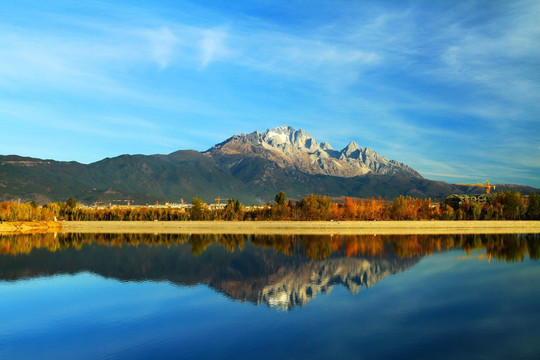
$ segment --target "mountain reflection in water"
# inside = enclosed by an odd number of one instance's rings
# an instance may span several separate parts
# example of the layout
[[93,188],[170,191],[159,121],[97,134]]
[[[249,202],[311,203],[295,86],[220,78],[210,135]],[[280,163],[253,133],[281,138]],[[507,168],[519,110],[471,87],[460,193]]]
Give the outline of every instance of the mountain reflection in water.
[[0,280],[16,280],[24,278],[78,273],[88,271],[107,278],[114,278],[126,281],[167,281],[180,285],[205,284],[233,299],[267,305],[289,311],[298,305],[304,305],[320,293],[329,293],[335,285],[343,285],[354,295],[363,287],[370,287],[387,276],[401,272],[416,264],[423,256],[460,247],[467,253],[480,250],[485,253],[487,258],[511,262],[521,261],[527,256],[536,260],[540,257],[540,234],[482,235],[450,235],[366,236],[252,235],[116,234],[40,234],[34,235],[0,236]]

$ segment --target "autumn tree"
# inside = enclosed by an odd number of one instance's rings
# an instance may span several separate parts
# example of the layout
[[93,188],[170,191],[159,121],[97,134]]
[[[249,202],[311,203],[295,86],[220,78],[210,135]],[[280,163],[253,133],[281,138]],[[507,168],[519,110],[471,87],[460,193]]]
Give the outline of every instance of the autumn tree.
[[357,218],[358,212],[358,204],[356,200],[350,197],[346,197],[344,201],[344,218],[348,220],[354,220]]
[[332,201],[327,196],[313,195],[313,194],[308,197],[302,199],[297,205],[297,210],[301,219],[304,220],[325,220],[329,219],[331,211],[332,205]]
[[406,219],[407,207],[407,202],[405,198],[401,194],[400,196],[394,199],[392,203],[391,210],[391,218],[395,220],[402,220]]

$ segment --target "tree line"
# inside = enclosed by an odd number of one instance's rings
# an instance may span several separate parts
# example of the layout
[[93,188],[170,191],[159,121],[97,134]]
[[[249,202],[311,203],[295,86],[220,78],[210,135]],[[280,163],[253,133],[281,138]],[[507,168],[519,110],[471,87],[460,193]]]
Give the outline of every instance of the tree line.
[[0,221],[50,221],[57,220],[80,221],[187,221],[191,220],[232,221],[266,221],[270,220],[313,221],[317,220],[332,221],[434,220],[540,220],[540,196],[534,192],[527,196],[515,191],[507,191],[488,196],[484,202],[479,202],[466,198],[458,204],[447,204],[427,199],[400,196],[391,201],[381,198],[359,198],[347,197],[337,200],[321,195],[311,195],[295,202],[287,198],[283,191],[277,194],[273,203],[261,207],[247,208],[236,199],[229,199],[224,208],[212,209],[199,198],[194,198],[190,207],[182,208],[169,207],[165,208],[132,206],[101,208],[82,207],[72,198],[65,202],[52,203],[40,206],[34,202],[26,203],[4,202],[0,203]]

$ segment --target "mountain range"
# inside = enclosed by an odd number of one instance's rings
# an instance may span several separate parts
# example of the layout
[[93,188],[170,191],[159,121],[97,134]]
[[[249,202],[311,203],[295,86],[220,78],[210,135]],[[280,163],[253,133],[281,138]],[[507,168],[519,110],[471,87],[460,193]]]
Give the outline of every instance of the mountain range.
[[[312,193],[338,197],[348,196],[359,197],[384,197],[392,199],[400,195],[440,198],[450,194],[473,193],[483,192],[480,188],[455,186],[444,182],[425,179],[417,171],[402,163],[385,158],[369,148],[362,148],[352,141],[342,150],[335,150],[326,142],[319,143],[304,131],[282,126],[262,132],[235,135],[203,152],[192,150],[180,150],[167,155],[122,155],[88,164],[31,158],[14,155],[0,155],[0,201],[13,200],[44,202],[65,201],[71,196],[83,203],[130,200],[135,203],[178,202],[182,199],[189,201],[196,196],[211,203],[216,198],[237,198],[246,204],[259,204],[272,201],[277,192],[284,191],[290,199],[299,199]],[[515,185],[497,185],[497,190],[513,189],[526,193],[537,190],[530,187]]]

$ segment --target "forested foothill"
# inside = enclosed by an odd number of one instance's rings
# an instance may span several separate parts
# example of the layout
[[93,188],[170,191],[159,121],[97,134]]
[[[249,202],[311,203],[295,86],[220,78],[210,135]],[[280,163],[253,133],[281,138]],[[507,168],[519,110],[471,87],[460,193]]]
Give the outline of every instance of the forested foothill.
[[490,195],[481,201],[465,198],[457,202],[448,203],[418,198],[400,196],[391,201],[381,198],[357,198],[347,197],[339,200],[319,195],[311,195],[295,202],[287,198],[283,191],[277,194],[273,203],[257,207],[248,207],[233,199],[229,199],[225,206],[219,208],[211,207],[198,198],[194,198],[189,206],[182,207],[132,206],[120,206],[100,207],[82,206],[72,198],[65,202],[50,203],[40,206],[34,202],[28,203],[6,202],[0,203],[0,221],[53,221],[57,220],[76,221],[187,221],[191,220],[228,221],[265,221],[269,220],[310,221],[322,220],[331,221],[373,221],[398,220],[540,220],[540,196],[535,193],[523,195],[519,192],[507,191]]

